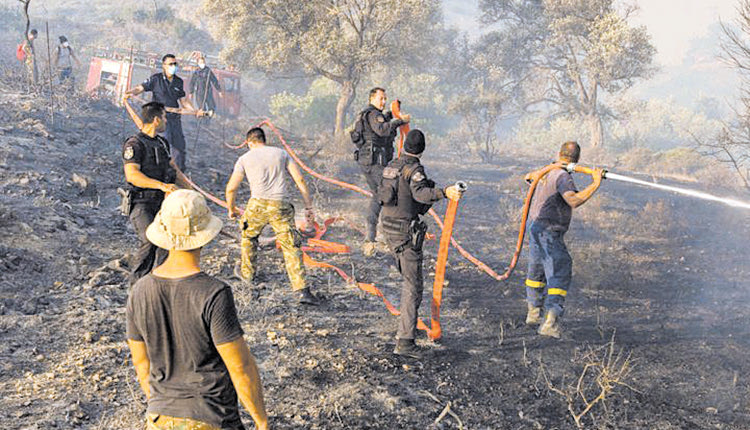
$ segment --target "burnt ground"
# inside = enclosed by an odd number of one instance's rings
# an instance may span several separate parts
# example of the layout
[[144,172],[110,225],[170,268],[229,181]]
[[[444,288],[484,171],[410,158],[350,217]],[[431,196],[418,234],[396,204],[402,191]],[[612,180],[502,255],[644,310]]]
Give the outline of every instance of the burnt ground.
[[[750,429],[750,335],[747,212],[607,181],[596,198],[576,212],[567,240],[574,258],[574,285],[568,297],[563,340],[542,339],[524,325],[523,282],[525,257],[509,282],[498,284],[452,250],[442,310],[444,338],[437,344],[422,337],[417,342],[429,349],[423,361],[411,361],[392,356],[395,321],[376,297],[360,293],[328,270],[309,270],[311,285],[327,299],[320,308],[299,307],[291,296],[279,252],[265,249],[258,263],[268,280],[252,292],[229,278],[238,255],[237,230],[233,224],[204,253],[204,270],[232,283],[246,338],[259,363],[274,429],[395,429],[458,428],[477,429],[573,429],[577,413],[583,428],[630,429]],[[43,101],[0,85],[0,224],[3,234],[0,250],[0,420],[3,429],[70,428],[99,429],[141,429],[145,404],[130,363],[124,336],[124,307],[128,291],[122,267],[136,242],[127,220],[118,213],[116,188],[123,183],[118,148],[134,129],[119,110],[108,103],[83,99],[59,113],[57,127],[49,127]],[[459,179],[469,181],[455,234],[467,249],[498,270],[503,270],[512,252],[523,191],[522,174],[544,161],[501,160],[497,165],[455,162],[462,154],[448,152],[425,159],[429,174],[443,183]],[[326,238],[353,244],[352,255],[317,256],[354,273],[359,280],[376,283],[394,303],[398,301],[400,281],[386,254],[367,261],[359,252],[360,233],[345,225],[335,225]],[[221,191],[237,153],[208,136],[189,156],[193,179],[210,190]],[[362,197],[313,179],[319,216],[345,215],[361,223]],[[312,163],[318,169],[360,183],[355,167],[320,153]],[[437,248],[434,241],[426,246],[426,275],[432,271]],[[586,412],[581,395],[594,400],[602,384],[610,391]],[[428,312],[432,277],[427,275],[423,316]],[[186,119],[186,136],[192,147],[194,124]]]

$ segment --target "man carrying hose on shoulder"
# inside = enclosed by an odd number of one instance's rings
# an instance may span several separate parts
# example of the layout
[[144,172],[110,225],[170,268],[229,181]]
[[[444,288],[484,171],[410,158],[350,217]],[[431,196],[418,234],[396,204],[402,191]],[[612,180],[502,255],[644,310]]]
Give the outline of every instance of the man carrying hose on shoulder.
[[378,190],[377,198],[383,206],[381,218],[382,227],[390,250],[394,253],[399,271],[403,277],[403,281],[397,339],[394,354],[412,358],[420,358],[420,351],[415,342],[418,308],[421,303],[423,290],[423,277],[422,273],[423,257],[422,248],[427,226],[420,218],[436,202],[445,198],[456,200],[460,198],[461,192],[456,185],[441,189],[426,177],[420,158],[425,148],[425,137],[421,131],[414,129],[407,135],[401,156],[392,162],[383,170],[382,181]]
[[[527,277],[525,282],[527,295],[527,311],[526,324],[533,325],[542,323],[538,330],[539,335],[561,338],[561,330],[559,321],[564,311],[563,306],[572,277],[572,260],[564,242],[563,238],[570,225],[572,210],[588,201],[599,187],[604,173],[603,169],[595,169],[592,175],[593,183],[581,191],[577,191],[571,175],[562,165],[569,163],[577,163],[580,157],[580,147],[576,142],[570,141],[562,145],[556,163],[561,168],[552,170],[540,179],[533,197],[529,214],[529,263]],[[531,183],[542,175],[541,170],[527,174],[525,179]],[[542,321],[542,306],[545,311],[543,323]]]

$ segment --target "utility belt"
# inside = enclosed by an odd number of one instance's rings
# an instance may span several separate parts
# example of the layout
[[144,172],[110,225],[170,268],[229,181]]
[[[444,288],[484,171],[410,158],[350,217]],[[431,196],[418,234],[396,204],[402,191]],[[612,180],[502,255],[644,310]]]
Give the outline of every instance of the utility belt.
[[397,219],[386,217],[381,217],[381,221],[384,233],[392,235],[408,235],[410,239],[396,247],[396,253],[402,252],[408,244],[414,251],[421,251],[425,238],[428,227],[427,224],[418,217],[410,220]]
[[125,216],[129,216],[133,206],[135,203],[152,202],[160,202],[164,197],[164,193],[160,190],[147,189],[141,190],[123,189],[118,187],[117,191],[121,198],[120,206],[119,206],[121,214]]
[[393,154],[393,149],[385,146],[378,146],[368,143],[366,143],[356,150],[354,152],[354,158],[360,165],[367,166],[378,164],[385,167],[392,160]]

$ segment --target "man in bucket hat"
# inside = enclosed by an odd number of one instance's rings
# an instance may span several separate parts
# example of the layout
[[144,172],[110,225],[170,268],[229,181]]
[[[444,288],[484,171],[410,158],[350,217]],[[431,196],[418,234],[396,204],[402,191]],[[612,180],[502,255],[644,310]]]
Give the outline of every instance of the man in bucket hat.
[[220,219],[212,215],[203,196],[193,190],[176,190],[166,197],[160,210],[146,232],[148,239],[156,245],[169,251],[167,259],[150,274],[142,278],[134,285],[127,302],[127,338],[139,382],[148,400],[147,429],[187,429],[196,430],[243,429],[237,404],[239,400],[250,413],[258,429],[268,429],[268,422],[258,370],[253,356],[243,338],[230,287],[200,270],[201,249],[219,233],[223,225]]

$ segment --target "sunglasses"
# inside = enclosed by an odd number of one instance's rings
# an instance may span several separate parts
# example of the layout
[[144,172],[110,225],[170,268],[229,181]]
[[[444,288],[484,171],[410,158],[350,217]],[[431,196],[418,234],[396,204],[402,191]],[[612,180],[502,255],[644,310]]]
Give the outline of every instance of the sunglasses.
[[176,62],[172,62],[170,63],[165,63],[165,65],[170,66],[175,65],[173,66],[178,66],[178,63]]

